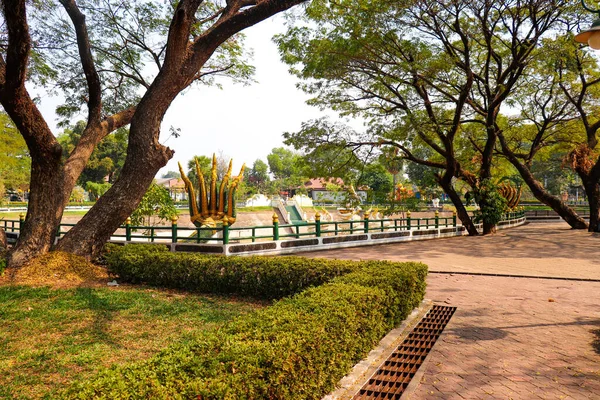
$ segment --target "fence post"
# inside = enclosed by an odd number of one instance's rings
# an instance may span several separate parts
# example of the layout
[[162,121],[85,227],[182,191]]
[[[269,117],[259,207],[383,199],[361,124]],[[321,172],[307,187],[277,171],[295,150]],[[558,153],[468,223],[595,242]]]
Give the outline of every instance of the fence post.
[[407,211],[407,230],[411,230],[411,212],[409,211]]
[[172,226],[172,243],[177,243],[177,237],[178,225],[177,223],[178,219],[177,215],[173,215],[171,218]]
[[456,227],[457,225],[457,215],[456,211],[453,211],[453,217],[452,215],[453,223],[453,227]]
[[320,213],[317,212],[315,215],[315,229],[316,237],[320,237],[321,235],[321,220],[320,222],[321,217]]
[[131,217],[128,217],[126,220],[125,226],[126,230],[126,241],[131,241]]
[[436,229],[439,228],[439,212],[437,209],[435,212],[435,227]]
[[229,220],[227,216],[225,216],[224,215],[222,224],[223,226],[223,244],[229,244]]
[[279,240],[279,221],[278,217],[276,213],[274,213],[272,217],[273,225],[273,237],[275,241]]
[[23,228],[23,226],[25,219],[25,215],[24,213],[20,213],[19,216],[19,232],[21,232]]
[[368,233],[369,231],[369,216],[367,215],[365,215],[364,220],[364,233]]

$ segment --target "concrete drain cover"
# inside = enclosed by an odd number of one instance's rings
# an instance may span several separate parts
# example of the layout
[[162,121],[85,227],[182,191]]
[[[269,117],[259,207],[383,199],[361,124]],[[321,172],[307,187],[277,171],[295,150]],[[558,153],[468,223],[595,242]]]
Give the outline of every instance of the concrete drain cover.
[[418,324],[400,345],[353,398],[355,400],[378,399],[400,399],[407,387],[419,368],[425,360],[429,352],[439,337],[455,311],[456,307],[434,305]]

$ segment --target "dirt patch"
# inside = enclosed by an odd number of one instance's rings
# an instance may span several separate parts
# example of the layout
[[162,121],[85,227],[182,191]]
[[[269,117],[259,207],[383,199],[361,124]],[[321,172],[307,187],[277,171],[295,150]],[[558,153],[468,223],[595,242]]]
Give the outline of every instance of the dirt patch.
[[50,286],[54,288],[61,288],[99,286],[97,285],[105,286],[109,276],[106,269],[91,263],[81,257],[71,254],[63,252],[53,252],[37,257],[21,268],[14,270],[7,270],[4,276],[0,278],[0,284],[12,284],[34,286]]

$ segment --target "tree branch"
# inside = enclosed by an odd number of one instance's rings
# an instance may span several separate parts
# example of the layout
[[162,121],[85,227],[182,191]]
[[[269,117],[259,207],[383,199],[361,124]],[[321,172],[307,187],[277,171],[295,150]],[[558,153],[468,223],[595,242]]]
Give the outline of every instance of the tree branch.
[[101,112],[102,108],[102,93],[100,79],[95,67],[85,20],[85,15],[81,13],[74,0],[59,0],[67,12],[74,26],[77,38],[79,54],[88,87],[89,94],[88,107],[88,125],[96,125],[100,123]]

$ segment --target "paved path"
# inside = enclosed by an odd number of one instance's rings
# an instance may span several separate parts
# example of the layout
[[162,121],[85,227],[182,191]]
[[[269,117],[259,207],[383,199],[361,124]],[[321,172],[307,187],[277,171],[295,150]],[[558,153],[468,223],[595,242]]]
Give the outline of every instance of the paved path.
[[571,230],[566,223],[537,223],[500,231],[496,235],[481,237],[457,237],[427,241],[417,241],[374,246],[340,249],[300,254],[307,256],[346,259],[384,259],[400,261],[421,261],[428,265],[431,272],[445,271],[555,277],[562,277],[600,280],[600,233],[591,233],[579,230]]
[[[600,399],[600,282],[431,273],[428,279],[427,297],[440,304],[458,306],[457,311],[429,356],[419,387],[408,398],[417,399]],[[430,265],[430,270],[559,277],[600,279],[600,237],[586,232],[572,231],[564,224],[531,224],[524,227],[503,231],[493,237],[459,238],[337,250],[315,253],[311,256],[362,259],[420,260]]]

